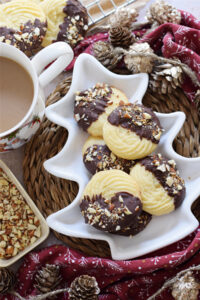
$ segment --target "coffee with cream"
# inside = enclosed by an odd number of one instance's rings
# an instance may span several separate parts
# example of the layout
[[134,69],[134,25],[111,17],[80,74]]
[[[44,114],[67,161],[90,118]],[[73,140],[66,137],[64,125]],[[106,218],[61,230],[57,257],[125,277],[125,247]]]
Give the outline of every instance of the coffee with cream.
[[24,68],[14,61],[10,59],[4,57],[0,57],[0,133],[4,132],[12,128],[20,122],[24,117],[28,111],[31,105],[33,99],[34,89],[32,80],[30,76]]

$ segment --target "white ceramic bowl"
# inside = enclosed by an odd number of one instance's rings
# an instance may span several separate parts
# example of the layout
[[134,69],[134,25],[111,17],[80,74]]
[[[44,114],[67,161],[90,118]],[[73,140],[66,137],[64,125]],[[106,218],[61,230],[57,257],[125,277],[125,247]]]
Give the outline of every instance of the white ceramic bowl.
[[122,75],[117,75],[109,71],[105,68],[93,57],[87,54],[81,54],[77,60],[74,69],[71,87],[68,93],[59,101],[46,109],[46,116],[53,122],[66,128],[69,133],[68,140],[62,150],[55,156],[44,163],[45,170],[58,177],[75,181],[79,184],[79,191],[77,196],[69,206],[51,215],[47,218],[47,222],[50,227],[56,231],[69,236],[108,241],[111,250],[112,258],[118,260],[135,258],[170,244],[179,240],[189,234],[198,226],[198,222],[191,211],[191,205],[200,193],[200,158],[185,158],[179,155],[173,150],[172,145],[174,139],[184,123],[185,117],[184,112],[178,112],[167,114],[156,113],[160,121],[162,126],[165,130],[162,136],[156,152],[159,152],[176,161],[181,176],[184,178],[186,186],[186,196],[184,201],[180,208],[167,215],[161,216],[154,216],[148,226],[140,233],[132,238],[109,234],[96,229],[85,223],[80,211],[79,204],[80,199],[85,186],[91,177],[84,165],[82,159],[82,147],[88,135],[79,128],[73,116],[74,100],[74,92],[89,88],[98,82],[103,82],[115,86],[123,91],[128,97],[131,102],[136,102],[141,103],[148,84],[148,74]]

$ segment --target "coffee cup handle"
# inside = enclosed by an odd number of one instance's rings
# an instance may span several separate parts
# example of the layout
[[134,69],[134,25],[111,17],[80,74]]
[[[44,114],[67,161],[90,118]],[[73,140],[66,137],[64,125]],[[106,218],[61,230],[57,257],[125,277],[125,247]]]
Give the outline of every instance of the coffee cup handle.
[[[69,64],[72,60],[74,55],[72,49],[67,43],[63,42],[57,42],[50,45],[43,49],[37,54],[34,57],[31,61],[36,70],[36,72],[39,77],[39,82],[42,87],[44,87],[48,84],[64,70]],[[53,62],[45,71],[44,69],[49,63]]]

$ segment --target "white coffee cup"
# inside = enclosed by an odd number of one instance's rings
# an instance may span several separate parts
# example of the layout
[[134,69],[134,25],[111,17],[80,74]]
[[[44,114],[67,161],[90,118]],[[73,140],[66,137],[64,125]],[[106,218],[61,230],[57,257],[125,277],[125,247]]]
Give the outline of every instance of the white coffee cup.
[[[29,140],[38,129],[44,115],[45,101],[43,88],[47,85],[62,72],[73,59],[73,52],[71,48],[67,43],[61,42],[57,42],[43,49],[30,60],[24,53],[13,46],[0,42],[0,57],[4,57],[14,61],[24,68],[31,77],[33,84],[34,93],[31,105],[27,113],[18,123],[18,124],[6,131],[0,134],[0,152],[8,151],[19,147]],[[47,69],[43,70],[49,63],[52,63]]]

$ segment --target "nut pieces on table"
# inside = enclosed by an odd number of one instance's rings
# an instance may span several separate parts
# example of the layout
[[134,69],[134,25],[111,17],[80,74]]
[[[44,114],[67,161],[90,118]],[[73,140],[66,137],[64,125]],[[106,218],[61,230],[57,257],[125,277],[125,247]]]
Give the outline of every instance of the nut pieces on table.
[[8,259],[16,255],[21,251],[25,249],[28,245],[33,244],[41,235],[41,229],[40,222],[26,202],[16,187],[2,169],[0,167],[0,258]]

